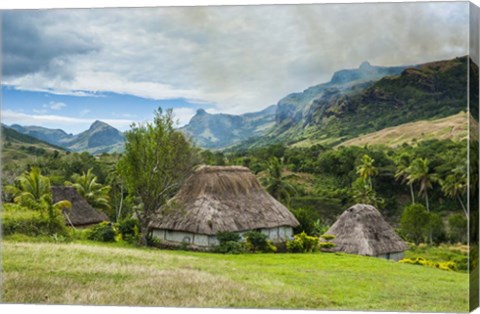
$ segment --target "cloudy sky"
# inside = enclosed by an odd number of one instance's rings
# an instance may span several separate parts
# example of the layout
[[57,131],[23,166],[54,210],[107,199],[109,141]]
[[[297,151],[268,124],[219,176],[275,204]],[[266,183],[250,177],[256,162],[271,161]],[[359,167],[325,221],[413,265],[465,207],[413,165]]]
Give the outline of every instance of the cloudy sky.
[[77,133],[87,128],[97,118],[123,130],[133,121],[150,121],[156,107],[173,108],[180,124],[186,124],[200,107],[212,113],[222,112],[236,114],[261,110],[288,94],[329,80],[333,73],[339,69],[354,68],[367,59],[373,65],[408,65],[466,55],[468,51],[468,3],[408,3],[256,6],[154,8],[132,9],[101,9],[6,11],[2,12],[2,98],[2,122],[7,124],[38,125],[61,128],[69,132]]

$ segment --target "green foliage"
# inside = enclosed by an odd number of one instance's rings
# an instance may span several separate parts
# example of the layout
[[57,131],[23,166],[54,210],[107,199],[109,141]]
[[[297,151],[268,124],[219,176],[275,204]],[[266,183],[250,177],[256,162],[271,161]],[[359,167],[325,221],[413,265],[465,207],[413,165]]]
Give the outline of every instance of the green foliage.
[[[52,219],[41,212],[34,210],[30,210],[27,208],[19,208],[18,205],[2,212],[2,229],[4,235],[21,234],[29,236],[43,236],[55,234],[66,236],[67,232],[64,219],[61,215],[56,216]],[[4,204],[4,208],[9,206],[8,204]]]
[[458,242],[465,243],[467,242],[467,225],[468,221],[464,214],[452,214],[448,219],[449,232],[449,237],[451,242],[456,243]]
[[326,227],[321,223],[320,216],[313,210],[309,208],[297,208],[291,210],[291,211],[297,219],[299,221],[300,225],[294,228],[294,233],[300,233],[304,232],[309,235],[319,236],[323,232]]
[[131,194],[139,197],[141,201],[141,206],[136,207],[135,211],[141,224],[141,243],[146,245],[146,238],[148,231],[148,226],[152,218],[153,213],[175,194],[181,183],[187,177],[196,161],[196,152],[185,138],[183,134],[175,129],[172,110],[167,110],[165,115],[160,108],[155,112],[154,123],[132,124],[131,129],[125,133],[126,140],[125,145],[125,150],[118,163],[118,172],[122,177],[127,188]]
[[243,236],[246,240],[245,247],[247,251],[252,252],[261,252],[265,253],[276,252],[277,248],[268,240],[267,239],[267,235],[264,234],[258,231],[251,231],[244,233]]
[[133,218],[127,218],[120,220],[116,225],[118,232],[121,236],[122,239],[130,243],[138,243],[140,239],[139,238],[139,231],[140,225],[138,220]]
[[108,222],[102,222],[90,228],[90,231],[87,238],[90,240],[98,241],[103,242],[115,242],[116,233],[114,229],[112,224]]
[[216,236],[219,242],[219,245],[214,247],[213,251],[218,253],[227,254],[239,254],[245,252],[245,246],[243,242],[241,242],[241,237],[238,233],[225,231],[226,232],[217,232]]
[[241,236],[238,233],[234,232],[224,231],[226,232],[218,232],[216,235],[217,238],[220,243],[221,244],[227,242],[238,242],[241,240]]
[[320,236],[322,237],[320,238],[324,238],[323,239],[328,241],[331,240],[335,239],[336,237],[335,235],[329,234],[324,234]]
[[267,191],[275,198],[279,201],[289,204],[292,196],[296,193],[295,187],[286,180],[287,178],[281,174],[284,167],[282,160],[274,156],[269,159],[266,169],[267,175],[262,181]]
[[74,187],[80,195],[81,195],[86,199],[89,204],[96,208],[108,211],[111,207],[109,203],[110,199],[109,192],[111,189],[110,185],[105,186],[97,182],[97,176],[93,174],[91,167],[87,172],[83,172],[82,175],[76,174],[72,175],[73,183],[68,181],[64,183],[65,185]]
[[446,241],[447,239],[446,231],[445,230],[445,226],[442,218],[439,214],[435,213],[429,213],[429,222],[427,227],[428,231],[427,231],[430,236],[431,234],[432,240],[434,243],[439,244]]
[[308,236],[305,232],[302,232],[302,233],[294,235],[294,239],[292,240],[287,241],[286,245],[287,247],[287,251],[293,253],[304,253],[313,252],[317,250],[319,245],[319,238],[317,237]]
[[420,204],[412,204],[404,208],[400,221],[402,233],[411,241],[412,241],[418,245],[420,242],[424,241],[427,234],[428,234],[429,228],[430,217],[424,206]]
[[399,261],[400,263],[418,265],[436,268],[443,270],[451,271],[455,271],[458,270],[457,264],[453,261],[441,262],[437,262],[431,261],[421,257],[417,257],[419,258],[412,258],[414,259],[406,258],[405,258]]

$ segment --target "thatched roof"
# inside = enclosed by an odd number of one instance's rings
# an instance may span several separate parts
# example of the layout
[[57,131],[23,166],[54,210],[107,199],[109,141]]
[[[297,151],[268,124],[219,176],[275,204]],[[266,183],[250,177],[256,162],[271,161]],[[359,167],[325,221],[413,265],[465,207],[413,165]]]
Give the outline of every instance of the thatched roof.
[[199,234],[214,235],[218,232],[225,231],[236,232],[264,228],[272,228],[282,226],[289,226],[294,227],[300,224],[288,209],[266,192],[248,168],[236,166],[225,167],[217,166],[201,166],[189,177],[176,195],[166,205],[159,209],[155,218],[150,226],[155,228],[190,232]]
[[54,203],[62,200],[66,200],[72,203],[72,209],[64,209],[62,210],[67,220],[67,223],[76,226],[89,225],[99,223],[103,221],[109,221],[108,217],[102,212],[94,208],[72,187],[52,186],[51,189]]
[[331,250],[354,254],[372,256],[376,256],[388,253],[402,252],[408,249],[406,243],[397,235],[393,229],[383,218],[380,212],[374,207],[370,205],[360,204],[356,204],[345,211],[325,234],[331,234],[337,237],[332,241],[337,245]]

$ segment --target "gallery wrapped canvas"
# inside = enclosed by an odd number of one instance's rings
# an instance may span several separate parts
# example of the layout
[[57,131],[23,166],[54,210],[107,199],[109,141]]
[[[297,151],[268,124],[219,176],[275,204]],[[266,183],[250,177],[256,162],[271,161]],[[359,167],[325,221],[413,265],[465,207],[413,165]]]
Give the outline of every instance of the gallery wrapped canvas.
[[1,303],[216,308],[285,309],[414,312],[470,312],[479,306],[479,185],[479,117],[479,8],[471,2],[394,3],[203,6],[180,7],[16,10],[1,10],[2,31],[1,186]]

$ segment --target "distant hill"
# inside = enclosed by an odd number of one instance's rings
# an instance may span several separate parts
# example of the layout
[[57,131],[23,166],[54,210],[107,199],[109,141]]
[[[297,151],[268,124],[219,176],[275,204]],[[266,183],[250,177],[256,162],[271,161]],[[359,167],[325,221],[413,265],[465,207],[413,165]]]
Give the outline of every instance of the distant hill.
[[42,155],[46,152],[52,152],[56,151],[61,152],[65,151],[61,147],[50,144],[31,136],[20,133],[13,129],[2,124],[1,127],[2,155],[2,160],[4,164],[17,162],[35,156]]
[[241,115],[217,114],[208,114],[205,110],[201,109],[197,111],[196,115],[192,118],[188,124],[180,129],[186,135],[197,145],[203,148],[214,149],[219,149],[228,147],[239,143],[254,136],[263,136],[270,128],[274,126],[275,118],[276,106],[271,106],[261,111],[253,113],[249,113]]
[[119,152],[123,151],[125,138],[123,134],[120,131],[104,122],[99,121],[95,121],[90,127],[89,129],[76,135],[68,134],[60,129],[52,129],[35,126],[28,126],[12,125],[11,128],[18,132],[57,146],[61,147],[64,149],[75,152],[88,152],[94,154]]

